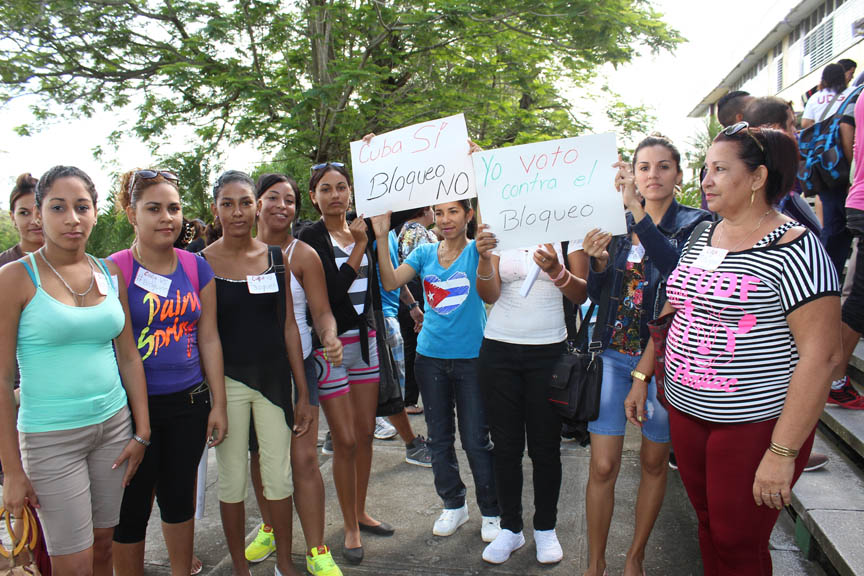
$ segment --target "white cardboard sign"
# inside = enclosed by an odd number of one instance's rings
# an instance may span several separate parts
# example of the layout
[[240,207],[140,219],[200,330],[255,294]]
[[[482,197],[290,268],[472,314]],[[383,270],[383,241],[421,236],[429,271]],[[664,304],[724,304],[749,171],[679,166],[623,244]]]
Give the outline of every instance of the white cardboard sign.
[[626,234],[626,223],[621,195],[614,188],[616,169],[612,167],[618,158],[614,132],[596,135],[570,138],[484,151],[473,155],[482,220],[498,238],[498,249],[524,248],[546,242],[571,241],[571,248],[579,248],[587,232],[596,227],[615,235]]
[[468,133],[463,114],[452,116],[418,124],[376,136],[368,143],[361,140],[350,143],[352,162],[355,200],[357,213],[369,216],[432,205],[438,203],[476,197],[474,166],[469,155]]

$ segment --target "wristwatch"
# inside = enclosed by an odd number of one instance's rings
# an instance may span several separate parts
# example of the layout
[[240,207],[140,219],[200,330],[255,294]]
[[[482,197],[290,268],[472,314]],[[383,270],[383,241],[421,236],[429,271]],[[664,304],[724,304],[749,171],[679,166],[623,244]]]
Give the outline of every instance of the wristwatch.
[[630,374],[631,374],[631,377],[642,381],[646,383],[649,381],[649,376],[648,376],[643,373],[636,370],[632,370]]
[[409,311],[413,310],[415,308],[419,307],[419,302],[415,300],[410,304],[408,306]]

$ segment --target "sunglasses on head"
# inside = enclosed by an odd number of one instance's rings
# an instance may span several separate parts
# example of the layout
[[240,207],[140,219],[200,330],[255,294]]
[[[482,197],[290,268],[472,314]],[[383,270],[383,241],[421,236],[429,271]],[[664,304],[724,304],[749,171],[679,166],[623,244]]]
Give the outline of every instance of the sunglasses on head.
[[765,150],[762,144],[752,133],[748,122],[744,121],[741,121],[724,129],[721,133],[726,136],[729,137],[733,136],[743,131],[752,139],[760,150],[764,154]]
[[311,167],[311,173],[315,174],[314,173],[319,170],[329,167],[344,168],[346,164],[339,162],[326,162],[324,163],[317,164]]
[[180,181],[176,174],[168,171],[139,170],[134,173],[129,186],[130,194],[133,189],[136,179],[147,180],[156,178],[159,176],[172,183],[176,184]]

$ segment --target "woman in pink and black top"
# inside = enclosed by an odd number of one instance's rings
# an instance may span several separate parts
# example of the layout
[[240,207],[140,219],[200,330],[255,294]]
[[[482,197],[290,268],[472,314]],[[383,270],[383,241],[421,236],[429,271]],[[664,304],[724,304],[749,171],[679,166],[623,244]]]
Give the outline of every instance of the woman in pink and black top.
[[[843,357],[835,372],[828,403],[838,405],[849,409],[864,410],[864,399],[851,384],[845,372],[855,348],[864,331],[864,249],[858,248],[852,289],[842,308],[842,331]],[[859,97],[854,108],[855,126],[854,151],[855,169],[852,183],[845,202],[847,228],[857,237],[864,237],[864,98]]]
[[[839,357],[839,287],[834,267],[818,239],[809,230],[775,211],[774,203],[792,188],[798,150],[792,137],[773,129],[751,129],[743,121],[718,135],[707,154],[703,185],[710,209],[725,218],[699,233],[667,281],[668,302],[662,313],[676,312],[667,338],[665,374],[672,444],[677,455],[681,477],[698,517],[700,546],[706,575],[767,576],[773,571],[767,542],[781,509],[791,502],[791,489],[806,464],[817,422],[828,393],[831,371]],[[645,383],[636,377],[625,407],[629,421],[641,425]],[[654,371],[654,343],[649,343],[636,369],[649,375]]]

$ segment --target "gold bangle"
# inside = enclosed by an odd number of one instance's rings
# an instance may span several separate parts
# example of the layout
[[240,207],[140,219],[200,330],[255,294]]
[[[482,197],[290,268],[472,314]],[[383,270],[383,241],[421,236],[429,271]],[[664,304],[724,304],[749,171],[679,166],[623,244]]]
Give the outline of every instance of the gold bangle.
[[772,441],[769,445],[769,451],[779,456],[783,457],[787,457],[794,458],[798,456],[800,450],[788,448],[778,444]]
[[637,370],[632,370],[631,373],[631,378],[634,378],[642,381],[646,383],[648,383],[650,377],[643,373]]

